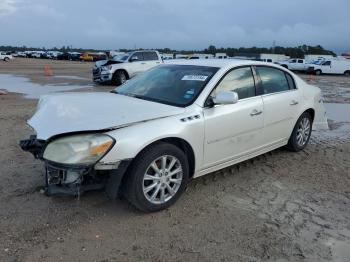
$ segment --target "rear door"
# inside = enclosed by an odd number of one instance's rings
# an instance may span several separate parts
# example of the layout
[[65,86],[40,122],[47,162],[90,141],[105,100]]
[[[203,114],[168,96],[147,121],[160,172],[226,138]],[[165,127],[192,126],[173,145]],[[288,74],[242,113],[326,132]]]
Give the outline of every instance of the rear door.
[[305,68],[304,60],[302,59],[297,59],[297,62],[295,66],[296,66],[296,70],[304,70],[305,69],[304,66]]
[[291,133],[297,120],[300,109],[300,92],[296,87],[293,77],[288,73],[275,67],[261,66],[256,66],[257,74],[259,78],[259,91],[261,92],[264,109],[264,140],[263,144],[267,146],[284,141],[288,140]]
[[143,54],[144,60],[145,70],[147,70],[160,64],[160,62],[157,53],[153,51],[147,51],[143,52]]
[[143,56],[143,52],[135,52],[129,59],[129,60],[131,64],[127,67],[129,68],[128,71],[130,77],[133,77],[138,74],[145,71],[146,69],[146,67]]
[[225,75],[213,91],[210,96],[215,97],[216,93],[221,90],[237,92],[239,99],[236,104],[220,105],[216,105],[212,107],[208,107],[204,109],[205,127],[204,162],[204,168],[208,168],[246,155],[253,151],[260,146],[262,137],[264,113],[263,112],[263,104],[261,96],[256,94],[255,83],[251,66],[233,69]]

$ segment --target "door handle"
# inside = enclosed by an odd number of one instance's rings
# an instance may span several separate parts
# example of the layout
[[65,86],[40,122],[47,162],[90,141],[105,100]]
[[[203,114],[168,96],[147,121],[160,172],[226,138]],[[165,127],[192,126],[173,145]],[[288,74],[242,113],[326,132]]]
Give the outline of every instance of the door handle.
[[256,116],[262,114],[262,111],[261,110],[259,111],[255,109],[249,114],[252,116]]
[[292,100],[290,104],[291,106],[299,104],[299,102],[295,100]]

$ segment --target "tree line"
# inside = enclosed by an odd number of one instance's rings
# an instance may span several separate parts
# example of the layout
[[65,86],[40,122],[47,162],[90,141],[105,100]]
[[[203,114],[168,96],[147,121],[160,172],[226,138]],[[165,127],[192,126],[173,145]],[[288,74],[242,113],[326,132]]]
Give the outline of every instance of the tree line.
[[[324,49],[321,45],[311,46],[307,45],[303,45],[295,47],[285,47],[279,46],[266,48],[264,47],[253,47],[245,48],[247,47],[234,48],[230,47],[226,48],[222,47],[218,48],[213,45],[211,45],[203,50],[178,50],[167,48],[155,49],[162,53],[180,53],[184,54],[203,53],[210,54],[221,53],[225,53],[229,56],[238,56],[259,54],[263,53],[270,54],[281,54],[289,56],[293,58],[304,58],[304,56],[309,54],[324,55],[330,55],[337,56],[333,51]],[[28,51],[51,50],[65,52],[105,52],[110,50],[87,49],[81,48],[74,48],[71,46],[64,46],[60,48],[54,47],[48,49],[44,47],[41,48],[35,47],[19,46],[21,47],[13,46],[0,46],[0,50],[5,51],[15,52],[22,51]],[[119,49],[119,51],[125,52],[131,50],[127,49]],[[144,50],[140,48],[139,50]]]

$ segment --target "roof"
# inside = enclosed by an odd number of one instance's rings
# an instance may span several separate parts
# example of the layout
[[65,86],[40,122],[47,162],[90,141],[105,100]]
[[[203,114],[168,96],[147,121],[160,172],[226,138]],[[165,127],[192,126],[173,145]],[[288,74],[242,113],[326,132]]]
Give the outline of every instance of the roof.
[[253,65],[251,64],[258,65],[266,65],[266,63],[262,62],[248,60],[230,59],[206,59],[190,60],[192,59],[186,60],[178,60],[174,60],[166,61],[165,64],[187,65],[202,66],[215,67],[222,68],[229,67],[233,67],[245,65]]

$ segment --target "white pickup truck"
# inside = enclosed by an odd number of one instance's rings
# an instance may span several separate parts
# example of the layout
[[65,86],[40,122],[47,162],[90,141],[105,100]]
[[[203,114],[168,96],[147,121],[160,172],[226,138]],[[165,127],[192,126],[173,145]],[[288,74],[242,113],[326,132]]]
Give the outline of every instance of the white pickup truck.
[[309,62],[304,59],[289,59],[291,60],[281,61],[276,63],[290,70],[295,71],[305,71],[309,68],[310,64]]
[[6,53],[2,52],[0,52],[0,60],[2,60],[6,62],[13,59],[13,56],[11,55],[7,55]]
[[162,59],[158,51],[148,50],[144,50],[140,51],[134,51],[126,54],[113,60],[105,60],[102,62],[100,61],[96,62],[94,67],[92,71],[93,75],[93,81],[99,83],[110,83],[118,86],[124,83],[129,79],[140,73],[145,71],[162,63],[163,63]]

